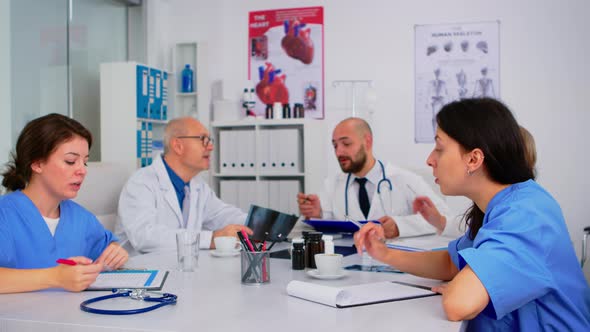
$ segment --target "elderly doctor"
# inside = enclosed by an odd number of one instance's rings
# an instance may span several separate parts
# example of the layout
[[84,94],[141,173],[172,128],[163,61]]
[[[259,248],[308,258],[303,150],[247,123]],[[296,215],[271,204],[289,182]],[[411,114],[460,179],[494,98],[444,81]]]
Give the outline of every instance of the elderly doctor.
[[115,230],[122,242],[129,241],[124,245],[134,253],[145,253],[176,248],[175,234],[184,228],[200,231],[200,247],[214,249],[214,238],[220,236],[234,236],[242,229],[252,235],[252,230],[242,224],[246,221],[246,215],[243,211],[220,200],[206,183],[196,175],[210,167],[210,154],[214,147],[208,131],[198,120],[188,117],[171,120],[166,126],[164,136],[164,154],[157,157],[150,166],[140,169],[129,179],[121,193],[119,203],[119,218]]
[[303,216],[310,219],[315,218],[343,220],[347,219],[360,220],[376,220],[380,222],[387,238],[433,234],[437,231],[420,215],[413,210],[413,201],[417,196],[429,197],[438,210],[444,215],[449,214],[449,209],[443,201],[419,175],[376,159],[372,153],[373,139],[370,127],[365,120],[358,118],[349,118],[340,122],[334,129],[332,141],[337,159],[343,172],[326,180],[324,192],[318,195],[298,193],[299,210]]

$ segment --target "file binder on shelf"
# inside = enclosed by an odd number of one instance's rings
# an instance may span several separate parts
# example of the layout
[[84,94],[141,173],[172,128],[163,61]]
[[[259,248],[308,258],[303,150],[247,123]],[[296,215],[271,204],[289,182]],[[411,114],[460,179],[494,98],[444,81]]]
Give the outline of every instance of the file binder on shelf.
[[[212,122],[211,127],[211,134],[215,140],[212,167],[212,188],[219,194],[228,193],[226,184],[220,185],[229,179],[241,182],[237,187],[240,202],[246,200],[250,203],[293,214],[299,214],[296,196],[298,192],[318,192],[325,176],[325,168],[324,161],[316,156],[323,153],[324,145],[317,143],[323,141],[325,134],[322,122],[300,119],[264,120],[258,119],[246,119],[238,121],[230,121]],[[250,190],[241,190],[242,185],[250,186]]]
[[152,140],[162,140],[168,109],[168,74],[163,70],[151,67],[135,62],[112,62],[100,64],[101,160],[105,162],[114,162],[131,169],[147,166],[152,163]]

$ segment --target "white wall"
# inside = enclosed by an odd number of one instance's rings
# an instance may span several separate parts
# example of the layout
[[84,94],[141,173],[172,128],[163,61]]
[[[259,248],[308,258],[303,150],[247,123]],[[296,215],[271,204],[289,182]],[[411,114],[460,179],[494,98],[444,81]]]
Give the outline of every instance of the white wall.
[[11,138],[11,110],[10,61],[10,1],[6,0],[0,0],[0,44],[3,47],[0,47],[0,73],[3,73],[0,80],[0,120],[0,146],[0,168],[1,170],[8,160],[12,143]]
[[[520,123],[527,127],[535,137],[538,151],[539,182],[549,190],[562,206],[575,247],[579,254],[582,228],[590,223],[584,206],[587,202],[585,194],[590,182],[586,168],[590,163],[588,136],[584,126],[590,122],[587,97],[589,90],[587,81],[590,76],[590,45],[588,41],[590,2],[586,0],[557,1],[551,0],[494,1],[450,0],[442,2],[433,0],[399,1],[373,0],[305,1],[297,0],[281,1],[261,0],[257,1],[205,0],[159,0],[169,5],[169,26],[163,28],[170,32],[168,43],[190,40],[205,41],[209,44],[208,81],[222,80],[224,84],[224,97],[237,100],[247,78],[247,19],[248,11],[324,5],[325,33],[326,130],[330,131],[334,123],[347,115],[347,95],[343,90],[331,87],[331,81],[341,79],[374,79],[377,95],[377,110],[371,122],[376,136],[376,152],[381,158],[410,167],[422,167],[433,145],[415,144],[413,139],[414,119],[414,24],[473,22],[500,20],[501,64],[501,97],[512,109]],[[334,158],[327,158],[331,168],[336,168]],[[204,94],[202,88],[200,98],[209,98],[210,93]]]

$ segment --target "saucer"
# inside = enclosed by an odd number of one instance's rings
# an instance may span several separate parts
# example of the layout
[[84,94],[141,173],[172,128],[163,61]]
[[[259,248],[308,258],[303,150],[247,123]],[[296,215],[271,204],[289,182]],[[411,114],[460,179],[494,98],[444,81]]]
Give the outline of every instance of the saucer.
[[215,250],[210,250],[210,254],[213,256],[218,257],[229,257],[236,256],[240,254],[240,250],[239,249],[231,250],[233,251],[221,252],[220,251],[213,249]]
[[318,273],[320,272],[316,269],[312,269],[314,270],[310,270],[306,271],[307,275],[308,275],[314,278],[328,280],[339,279],[345,277],[347,274],[345,270],[341,270],[339,274],[331,275],[323,275]]

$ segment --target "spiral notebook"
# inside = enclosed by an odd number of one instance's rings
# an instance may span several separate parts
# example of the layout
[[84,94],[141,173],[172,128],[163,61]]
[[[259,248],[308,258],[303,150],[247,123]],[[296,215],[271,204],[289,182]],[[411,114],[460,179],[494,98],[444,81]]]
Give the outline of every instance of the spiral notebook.
[[116,289],[136,289],[157,290],[161,290],[169,273],[168,271],[152,270],[115,270],[113,271],[106,271],[100,273],[94,283],[93,283],[85,290],[92,291],[100,291]]
[[373,283],[350,286],[340,288],[327,286],[313,283],[293,280],[287,286],[287,291],[288,295],[296,297],[313,302],[338,308],[343,308],[405,300],[438,295],[438,293],[432,292],[429,287],[396,281],[390,281]]

